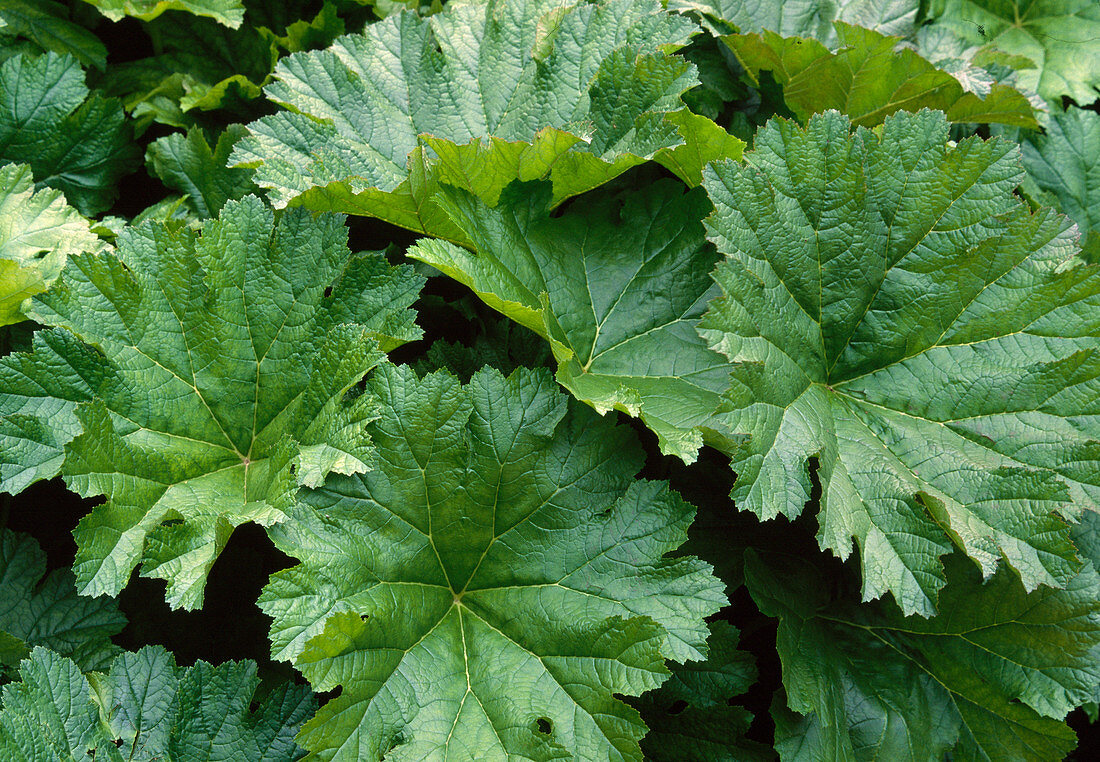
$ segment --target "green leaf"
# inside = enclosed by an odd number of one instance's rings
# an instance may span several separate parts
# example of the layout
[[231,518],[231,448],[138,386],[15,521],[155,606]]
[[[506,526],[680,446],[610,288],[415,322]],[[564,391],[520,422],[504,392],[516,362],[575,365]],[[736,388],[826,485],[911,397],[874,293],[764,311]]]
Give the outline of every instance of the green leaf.
[[613,0],[562,5],[554,0],[503,0],[481,4],[455,4],[426,20],[406,12],[369,26],[362,35],[342,36],[329,50],[288,56],[280,61],[267,96],[291,109],[250,124],[251,136],[237,145],[232,160],[257,168],[256,183],[267,188],[276,207],[292,205],[378,217],[406,228],[464,242],[431,198],[440,181],[464,187],[491,204],[511,180],[552,179],[555,203],[601,184],[653,157],[689,182],[696,181],[703,161],[739,153],[741,144],[714,123],[686,112],[679,96],[697,83],[694,66],[662,51],[682,45],[697,28],[685,18],[663,12],[655,0]]
[[77,403],[91,400],[103,379],[105,371],[101,356],[66,330],[56,329],[34,333],[32,352],[10,354],[0,359],[0,491],[17,494],[34,482],[58,475],[64,459],[64,448],[82,429],[76,414]]
[[101,41],[90,31],[79,25],[68,20],[68,10],[64,5],[50,0],[0,0],[0,20],[7,25],[5,30],[28,38],[45,50],[50,50],[60,54],[70,54],[83,64],[102,70],[106,68],[107,50]]
[[1022,143],[1023,164],[1028,176],[1023,183],[1024,189],[1033,197],[1045,203],[1053,204],[1077,223],[1083,238],[1083,247],[1088,251],[1100,253],[1100,114],[1072,107],[1065,113],[1053,115],[1044,128],[1044,134],[1026,135]]
[[1079,565],[1062,515],[1100,507],[1100,267],[1082,260],[1070,222],[1044,209],[1033,215],[1010,193],[1021,178],[1018,147],[1005,141],[972,138],[948,147],[948,123],[941,113],[924,111],[888,117],[880,133],[860,128],[852,135],[849,120],[833,111],[811,118],[808,127],[777,119],[760,132],[745,165],[717,164],[704,183],[717,209],[707,222],[709,236],[726,256],[714,274],[724,293],[702,321],[702,334],[733,363],[725,422],[746,438],[731,453],[738,478],[732,494],[738,506],[765,518],[800,515],[811,494],[811,460],[821,485],[818,542],[845,558],[858,543],[867,601],[891,591],[904,612],[931,615],[945,579],[939,557],[960,546],[990,576],[1002,558],[1019,573],[1027,589],[1068,584]]
[[193,127],[184,135],[174,133],[153,142],[146,151],[146,163],[150,173],[160,178],[165,185],[185,195],[191,211],[201,219],[216,217],[227,201],[240,199],[249,193],[258,190],[251,180],[252,170],[226,167],[227,161],[234,144],[247,133],[241,125],[231,125],[221,133],[212,149],[201,128]]
[[22,162],[30,165],[38,186],[47,185],[63,192],[69,202],[85,215],[92,215],[108,209],[117,193],[117,181],[135,167],[140,155],[132,140],[132,130],[118,101],[93,94],[90,98],[84,83],[84,74],[75,58],[48,53],[36,58],[20,55],[0,63],[0,162]]
[[239,28],[244,18],[245,10],[241,0],[83,0],[95,7],[105,16],[113,21],[118,21],[127,16],[135,17],[143,21],[151,21],[166,11],[171,10],[183,11],[195,15],[208,17],[231,28]]
[[1084,107],[1100,97],[1100,6],[1091,0],[937,0],[930,5],[929,16],[956,36],[975,46],[986,46],[1006,54],[1029,60],[1037,67],[1021,70],[1018,75],[1021,86],[1028,90],[1035,90],[1048,101],[1057,101],[1067,95]]
[[945,563],[949,581],[941,596],[942,614],[930,620],[904,616],[891,604],[856,605],[848,600],[829,600],[825,580],[836,575],[801,558],[748,551],[745,576],[751,593],[763,612],[780,620],[777,640],[788,706],[780,698],[773,708],[777,726],[776,745],[783,760],[927,760],[932,759],[1044,761],[1063,758],[1075,746],[1074,732],[1059,720],[1089,696],[1100,679],[1100,667],[1090,654],[1100,643],[1100,580],[1090,563],[1061,590],[1045,588],[1026,594],[1013,574],[1003,568],[984,584],[974,566],[956,554]]
[[674,180],[663,180],[636,192],[596,192],[576,201],[562,216],[550,216],[551,189],[547,183],[513,185],[503,193],[494,209],[463,191],[447,188],[436,200],[474,245],[475,252],[439,240],[422,240],[407,254],[428,263],[471,288],[485,303],[548,339],[559,364],[557,378],[571,393],[603,413],[614,408],[639,417],[659,436],[661,450],[693,461],[704,439],[719,444],[725,427],[715,416],[730,372],[725,357],[709,349],[695,331],[700,317],[718,290],[708,275],[719,255],[705,240],[701,219],[712,208],[700,189],[688,192]]
[[683,12],[694,12],[702,18],[704,26],[718,36],[735,32],[756,33],[768,30],[785,37],[811,37],[834,49],[838,41],[833,22],[839,21],[873,30],[885,35],[910,36],[913,32],[919,4],[918,0],[784,0],[780,2],[762,2],[758,0],[668,0],[667,9]]
[[112,762],[235,762],[245,760],[260,762],[289,762],[302,756],[292,737],[317,704],[308,688],[284,683],[268,694],[254,711],[249,706],[259,682],[254,661],[228,662],[216,667],[200,660],[191,667],[177,668],[173,656],[161,646],[151,646],[115,657],[107,674],[83,675],[76,663],[44,648],[36,648],[20,668],[21,682],[4,686],[0,726],[0,751],[7,760],[78,762],[92,758]]
[[901,110],[915,111],[924,108],[944,110],[951,122],[994,123],[1037,128],[1033,107],[1022,93],[1006,85],[994,84],[986,98],[965,90],[954,76],[937,68],[909,48],[899,47],[899,38],[884,36],[874,31],[837,22],[836,27],[841,47],[835,54],[816,40],[797,37],[782,37],[774,33],[734,35],[723,38],[755,81],[762,70],[770,71],[783,88],[784,101],[799,118],[804,120],[811,114],[834,108],[848,115],[856,125],[869,126],[880,125],[887,116]]
[[83,433],[66,446],[63,474],[69,487],[84,496],[107,495],[77,527],[76,577],[82,594],[118,593],[140,560],[146,575],[166,579],[169,603],[190,608],[200,605],[206,576],[234,527],[248,520],[267,526],[284,519],[298,484],[318,485],[329,471],[349,473],[364,469],[372,451],[364,427],[376,414],[370,397],[345,398],[346,393],[391,349],[420,335],[407,308],[423,282],[406,268],[391,268],[377,253],[350,257],[342,218],[297,212],[273,221],[273,213],[254,197],[226,204],[219,219],[206,221],[201,232],[150,223],[121,233],[117,253],[73,256],[52,290],[38,297],[29,313],[38,322],[67,328],[102,352],[105,377],[93,400],[76,409]]
[[756,680],[757,674],[754,658],[748,653],[737,649],[739,632],[723,620],[712,624],[713,634],[709,640],[710,652],[706,662],[672,665],[672,676],[660,687],[631,702],[642,714],[643,720],[650,729],[641,743],[645,758],[651,762],[744,762],[773,759],[770,749],[743,738],[753,719],[747,710],[731,704],[731,699],[746,692]]
[[61,192],[51,188],[34,193],[31,169],[27,165],[9,164],[0,166],[0,327],[24,320],[20,309],[22,302],[31,295],[44,291],[59,273],[70,253],[85,251],[100,251],[110,247],[91,232],[88,222],[67,204]]
[[13,665],[29,654],[30,647],[44,646],[73,661],[84,671],[106,668],[119,649],[109,639],[120,632],[126,624],[126,619],[119,610],[115,600],[107,597],[90,598],[77,595],[71,572],[60,569],[52,571],[42,579],[46,571],[46,558],[35,540],[27,535],[2,529],[0,533],[0,633],[18,640],[24,651],[14,661],[2,660],[5,664]]
[[444,371],[419,379],[410,369],[386,366],[368,380],[368,388],[382,399],[382,416],[370,429],[379,452],[378,469],[350,478],[332,477],[321,490],[306,492],[294,520],[272,531],[277,546],[303,563],[275,575],[261,597],[260,606],[272,619],[273,656],[293,661],[319,691],[343,688],[304,728],[298,740],[319,758],[335,760],[391,759],[643,759],[637,744],[645,729],[636,711],[616,699],[654,688],[668,676],[663,659],[703,659],[708,617],[726,601],[709,566],[693,558],[663,559],[683,542],[695,510],[663,483],[634,480],[643,456],[632,432],[566,401],[547,372],[520,369],[507,378],[486,368],[466,386]]

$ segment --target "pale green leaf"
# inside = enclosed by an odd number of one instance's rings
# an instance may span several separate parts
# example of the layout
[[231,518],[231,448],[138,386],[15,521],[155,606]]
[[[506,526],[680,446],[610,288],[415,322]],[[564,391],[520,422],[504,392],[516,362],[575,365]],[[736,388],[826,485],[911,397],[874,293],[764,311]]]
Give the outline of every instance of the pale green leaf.
[[634,480],[643,457],[633,432],[566,400],[547,371],[518,370],[506,378],[494,370],[481,370],[466,386],[444,371],[420,379],[409,369],[386,366],[368,379],[368,388],[380,398],[382,415],[370,428],[378,452],[377,469],[352,477],[332,477],[321,490],[307,492],[293,520],[272,531],[277,546],[302,562],[274,576],[259,604],[271,616],[274,657],[293,661],[319,691],[343,688],[304,728],[298,741],[321,760],[517,759],[643,759],[637,743],[646,730],[636,711],[617,699],[654,688],[669,675],[663,660],[702,659],[706,652],[706,618],[726,601],[709,566],[693,558],[662,558],[683,543],[695,510],[663,483]]
[[1100,5],[1092,0],[933,0],[928,12],[938,25],[973,46],[988,46],[998,51],[1030,61],[1035,67],[1021,70],[1018,75],[1022,88],[1036,91],[1049,101],[1059,101],[1062,96],[1068,96],[1084,107],[1100,97]]
[[1019,573],[1027,589],[1066,585],[1080,566],[1063,517],[1100,507],[1100,267],[1083,261],[1071,223],[1045,209],[1033,214],[1011,193],[1022,177],[1018,147],[1006,141],[972,138],[948,147],[948,124],[941,113],[925,111],[888,117],[880,133],[857,129],[835,111],[811,118],[808,127],[777,119],[760,132],[746,165],[716,164],[704,183],[717,209],[707,221],[709,236],[726,256],[714,274],[724,293],[702,321],[702,334],[732,362],[725,422],[746,439],[732,450],[736,505],[765,518],[800,515],[811,496],[811,460],[821,483],[818,542],[844,558],[858,545],[867,600],[891,591],[905,613],[932,614],[944,577],[939,558],[957,545],[990,576],[1002,559]]
[[704,440],[721,443],[724,426],[714,417],[729,379],[727,359],[708,348],[696,331],[699,318],[718,291],[709,274],[719,256],[705,240],[701,219],[711,208],[701,189],[688,192],[674,180],[663,180],[636,192],[597,192],[581,199],[562,216],[550,216],[551,190],[547,183],[517,184],[504,191],[494,209],[464,191],[448,188],[436,199],[474,246],[474,252],[439,240],[423,240],[407,252],[470,287],[485,303],[550,340],[559,364],[557,379],[573,394],[602,412],[617,409],[639,417],[658,434],[662,450],[692,461]]
[[861,126],[875,126],[896,111],[931,108],[945,111],[951,122],[992,123],[1037,128],[1033,107],[1022,93],[1007,85],[993,84],[984,98],[966,89],[952,74],[938,69],[909,48],[899,46],[899,39],[848,24],[836,23],[840,48],[834,53],[813,38],[782,37],[773,32],[733,35],[723,38],[752,77],[757,78],[761,71],[769,71],[782,86],[784,102],[801,119],[829,109],[837,109]]
[[191,608],[200,604],[206,575],[235,527],[248,520],[267,526],[282,520],[298,484],[318,484],[330,470],[349,474],[364,469],[372,451],[364,427],[375,414],[371,398],[344,396],[387,351],[420,335],[407,308],[423,283],[406,268],[391,268],[377,253],[350,257],[342,218],[294,212],[273,223],[273,213],[254,197],[226,204],[219,219],[207,221],[200,232],[150,223],[123,231],[116,253],[72,256],[53,290],[37,297],[29,313],[40,323],[65,327],[104,353],[105,379],[76,414],[84,432],[66,446],[63,474],[69,487],[85,496],[108,496],[76,528],[78,550],[74,568],[82,594],[118,593],[140,560],[144,574],[166,579],[171,604]]
[[31,167],[19,164],[0,165],[0,326],[24,320],[20,308],[25,299],[46,289],[60,271],[70,253],[85,251],[94,252],[110,248],[90,230],[88,221],[67,204],[61,192],[54,189],[44,189],[34,193]]
[[735,32],[758,33],[768,30],[785,37],[813,37],[832,49],[836,47],[837,39],[833,21],[839,21],[873,30],[885,35],[909,37],[913,32],[919,4],[919,0],[782,0],[667,0],[668,9],[699,14],[707,28],[719,36]]
[[208,17],[231,28],[239,27],[244,17],[245,9],[241,0],[83,0],[95,7],[104,15],[113,21],[117,21],[127,16],[135,17],[144,21],[150,21],[170,10],[183,11],[195,15]]

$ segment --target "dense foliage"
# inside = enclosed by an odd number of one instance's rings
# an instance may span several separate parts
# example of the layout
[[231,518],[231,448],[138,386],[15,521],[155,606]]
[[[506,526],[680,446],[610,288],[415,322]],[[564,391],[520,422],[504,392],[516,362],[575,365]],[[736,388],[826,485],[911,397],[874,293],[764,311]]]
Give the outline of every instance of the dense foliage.
[[1100,508],[1100,5],[1072,0],[0,0],[0,756],[5,760],[248,760],[688,760],[1084,760],[1100,749]]

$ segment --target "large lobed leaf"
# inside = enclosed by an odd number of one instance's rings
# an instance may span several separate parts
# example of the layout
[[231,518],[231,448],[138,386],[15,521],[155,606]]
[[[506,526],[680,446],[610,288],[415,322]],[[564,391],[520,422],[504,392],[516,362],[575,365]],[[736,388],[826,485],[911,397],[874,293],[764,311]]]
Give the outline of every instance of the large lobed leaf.
[[229,125],[211,146],[201,128],[193,127],[185,134],[175,133],[152,141],[146,152],[147,169],[167,186],[183,194],[190,211],[200,219],[217,217],[226,201],[240,199],[251,192],[260,192],[253,183],[251,170],[226,166],[232,147],[246,134],[242,125]]
[[633,166],[654,157],[690,182],[698,183],[701,166],[714,157],[739,155],[741,143],[710,121],[687,112],[679,96],[697,82],[693,65],[662,50],[681,46],[697,28],[685,17],[664,12],[654,0],[608,0],[598,3],[560,3],[555,0],[494,0],[486,3],[455,3],[427,20],[407,11],[367,27],[363,34],[341,37],[329,50],[295,54],[280,61],[267,96],[291,109],[250,124],[252,135],[236,146],[234,160],[257,168],[256,183],[269,189],[273,202],[378,217],[413,230],[461,241],[461,234],[431,199],[440,181],[466,188],[491,204],[511,180],[552,179],[555,203],[601,184]]
[[646,729],[637,712],[615,697],[635,695],[658,686],[668,675],[664,660],[703,659],[708,617],[725,603],[722,585],[697,558],[662,558],[681,544],[695,511],[663,483],[634,480],[643,455],[633,433],[564,398],[547,372],[521,369],[506,378],[495,370],[483,369],[466,385],[444,371],[419,379],[411,369],[386,366],[369,378],[367,387],[381,399],[381,417],[370,428],[378,453],[376,469],[354,477],[331,477],[320,490],[307,492],[294,520],[271,531],[278,547],[302,562],[274,576],[259,604],[271,616],[274,657],[293,661],[319,691],[343,688],[304,728],[298,740],[318,759],[613,759],[642,761],[638,743]]
[[[89,400],[74,411],[82,433],[66,445],[63,474],[69,487],[85,496],[106,495],[109,499],[83,519],[76,530],[78,549],[74,570],[83,594],[118,593],[140,560],[146,574],[167,579],[169,602],[191,608],[201,603],[206,574],[235,526],[250,520],[266,526],[283,519],[298,484],[318,485],[329,471],[349,473],[364,469],[371,452],[364,426],[374,415],[371,399],[346,394],[389,350],[420,335],[407,309],[423,281],[405,268],[390,268],[378,254],[349,256],[343,219],[294,211],[274,222],[272,213],[255,196],[226,204],[219,219],[207,221],[201,232],[151,223],[126,230],[118,237],[118,252],[72,256],[54,289],[36,298],[29,314],[39,322],[67,329],[103,354],[73,352],[65,341],[43,341],[47,356],[21,355],[7,367],[29,387],[66,362],[76,375],[62,399],[78,396],[90,360],[102,376]],[[28,392],[12,404],[70,410]]]
[[4,686],[0,725],[0,753],[11,762],[81,762],[92,759],[113,762],[289,762],[302,756],[292,737],[316,706],[316,701],[308,688],[287,683],[275,687],[253,710],[250,705],[259,683],[254,661],[229,662],[216,666],[200,661],[189,667],[177,667],[173,655],[160,646],[152,646],[116,657],[105,674],[83,674],[75,662],[39,646],[20,667],[20,682]]
[[676,181],[663,180],[638,191],[596,191],[558,217],[550,214],[552,191],[548,183],[517,184],[504,191],[494,209],[462,190],[446,189],[436,200],[476,248],[473,252],[444,241],[424,240],[409,249],[409,255],[428,263],[470,287],[490,306],[549,339],[559,363],[557,378],[573,394],[602,412],[615,408],[639,417],[658,434],[662,451],[693,461],[704,439],[719,444],[724,427],[714,414],[728,384],[729,364],[697,335],[696,327],[708,301],[719,293],[709,274],[719,255],[705,240],[701,218],[712,208],[701,189],[686,192]]
[[838,22],[836,28],[840,47],[835,53],[813,38],[783,37],[771,31],[731,35],[724,38],[751,77],[757,79],[762,70],[770,71],[783,88],[783,100],[800,119],[828,109],[836,109],[849,116],[855,124],[871,127],[882,123],[887,116],[900,110],[915,111],[922,108],[943,109],[951,122],[1005,124],[1022,127],[1038,128],[1033,107],[1022,93],[1005,84],[993,84],[983,98],[967,90],[952,74],[938,69],[911,49],[900,46],[900,38],[885,36],[874,31]]
[[44,290],[57,276],[70,253],[85,251],[100,251],[109,247],[90,231],[89,223],[67,204],[60,190],[46,189],[34,192],[30,166],[18,164],[0,165],[0,326],[24,320],[19,308],[25,299]]
[[120,649],[109,639],[122,630],[127,623],[115,600],[106,597],[90,598],[78,595],[69,570],[55,570],[46,575],[46,558],[34,538],[2,528],[0,532],[0,639],[6,651],[0,661],[5,668],[12,668],[36,646],[45,646],[60,655],[73,660],[80,669],[86,671],[106,668]]
[[802,558],[749,551],[745,571],[749,589],[763,612],[780,620],[777,641],[785,691],[778,694],[772,711],[776,721],[776,747],[783,760],[847,760],[882,759],[916,762],[933,759],[1039,762],[1063,758],[1075,745],[1074,733],[1060,719],[1094,694],[1100,675],[1095,653],[1100,644],[1100,579],[1090,563],[1061,590],[1045,588],[1026,594],[1013,574],[1003,568],[984,584],[973,564],[955,555],[945,564],[950,581],[941,597],[942,614],[929,620],[903,616],[889,601],[862,606],[845,599],[831,599],[826,581],[836,573]]
[[21,162],[31,165],[36,182],[62,191],[69,202],[83,214],[90,215],[105,211],[116,197],[118,180],[134,168],[139,158],[139,151],[132,141],[132,130],[118,101],[95,93],[90,96],[79,63],[69,55],[59,56],[51,52],[37,57],[18,55],[0,63],[0,163]]
[[1100,267],[1082,259],[1071,223],[1046,209],[1033,214],[1010,194],[1021,178],[1018,147],[1004,141],[972,138],[949,147],[944,115],[926,111],[889,117],[880,133],[857,129],[835,111],[811,118],[807,128],[778,119],[761,131],[746,164],[718,163],[704,182],[716,208],[707,223],[710,238],[726,256],[714,274],[724,293],[702,321],[702,334],[732,362],[725,423],[745,438],[733,451],[734,501],[764,518],[800,515],[811,494],[811,460],[821,485],[819,542],[846,558],[854,538],[860,550],[866,600],[891,591],[905,613],[933,614],[945,578],[939,558],[957,545],[991,575],[1002,558],[1017,571],[1026,587],[1067,585],[1080,566],[1063,517],[1100,507]]

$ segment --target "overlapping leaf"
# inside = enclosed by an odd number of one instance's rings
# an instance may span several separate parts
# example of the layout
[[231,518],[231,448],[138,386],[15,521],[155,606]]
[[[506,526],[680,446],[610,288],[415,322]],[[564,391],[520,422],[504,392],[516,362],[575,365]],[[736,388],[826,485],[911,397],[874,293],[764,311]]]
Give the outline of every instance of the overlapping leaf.
[[76,414],[77,404],[91,399],[102,382],[106,369],[100,355],[63,328],[34,333],[31,352],[10,354],[0,359],[0,492],[17,494],[34,482],[57,476],[64,459],[64,448],[82,429]]
[[504,191],[494,209],[460,189],[446,189],[436,200],[475,248],[474,252],[440,240],[424,240],[409,249],[409,255],[430,264],[473,289],[490,306],[549,339],[559,363],[558,380],[576,396],[602,412],[615,408],[639,417],[658,434],[662,450],[692,461],[705,438],[720,443],[724,427],[714,417],[728,382],[729,367],[725,357],[710,350],[696,332],[698,320],[718,291],[709,274],[719,256],[705,240],[701,220],[711,206],[700,189],[687,192],[677,182],[665,179],[637,192],[595,192],[561,216],[550,216],[551,190],[548,183],[517,184]]
[[873,30],[885,35],[911,36],[919,5],[918,0],[786,0],[779,2],[768,0],[668,0],[667,7],[671,10],[698,13],[704,21],[704,25],[715,34],[722,35],[738,32],[745,33],[758,33],[768,30],[785,37],[811,37],[834,49],[837,42],[834,22],[839,21]]
[[75,58],[48,53],[37,57],[19,55],[0,63],[0,162],[22,162],[30,165],[36,182],[62,191],[69,202],[83,214],[91,215],[108,209],[116,195],[117,181],[135,167],[140,155],[132,140],[132,130],[118,101],[94,94],[89,97],[82,70]]
[[294,520],[272,531],[278,546],[303,562],[274,576],[261,598],[261,606],[272,618],[273,655],[292,660],[318,690],[343,689],[303,729],[299,741],[319,758],[336,760],[385,759],[642,759],[638,743],[645,730],[638,713],[613,695],[636,695],[659,685],[668,674],[663,659],[703,659],[707,629],[703,619],[725,603],[721,584],[697,558],[664,559],[683,542],[694,511],[663,483],[634,480],[643,458],[633,433],[579,405],[567,405],[548,372],[518,370],[507,378],[486,368],[466,386],[444,371],[420,379],[409,369],[386,366],[367,381],[382,401],[380,418],[370,429],[379,453],[377,469],[355,477],[331,477],[322,489],[306,493]]
[[135,17],[145,21],[151,21],[166,11],[174,10],[211,18],[222,24],[234,28],[240,27],[245,11],[242,0],[83,0],[95,7],[111,20],[117,21],[127,16]]
[[252,180],[252,170],[226,167],[232,147],[246,133],[241,125],[231,125],[217,137],[215,145],[211,147],[201,128],[193,127],[184,135],[174,133],[153,142],[146,151],[146,162],[151,174],[157,176],[169,187],[183,194],[188,208],[200,219],[216,217],[227,200],[238,200],[253,191],[258,191]]
[[36,646],[44,646],[74,661],[82,671],[105,669],[120,649],[109,639],[127,624],[114,599],[105,597],[90,598],[77,595],[69,570],[53,570],[46,577],[46,559],[35,539],[3,528],[0,532],[0,641],[4,642],[6,654],[0,661],[6,668],[12,668]]
[[1084,107],[1100,97],[1100,6],[1091,0],[935,0],[929,6],[929,16],[936,19],[936,23],[973,46],[988,46],[1004,53],[1031,61],[1037,67],[1020,70],[1020,84],[1028,90],[1035,90],[1050,102],[1067,95]]
[[1022,93],[1005,84],[992,84],[984,98],[969,91],[952,75],[935,67],[910,48],[899,47],[899,38],[885,36],[874,31],[838,22],[836,28],[840,47],[835,53],[813,38],[784,37],[772,32],[733,35],[723,38],[752,77],[758,77],[761,70],[769,71],[783,87],[784,101],[799,118],[804,120],[811,114],[834,108],[846,114],[859,126],[876,126],[891,114],[903,110],[914,111],[924,108],[944,110],[951,122],[992,123],[1037,128],[1033,107]]
[[257,167],[256,183],[268,189],[276,206],[291,204],[378,217],[407,228],[457,240],[462,236],[431,198],[441,181],[463,187],[490,203],[511,180],[552,179],[555,203],[604,183],[634,165],[654,157],[690,182],[699,182],[699,170],[708,159],[739,154],[741,143],[709,120],[686,112],[679,96],[697,82],[692,65],[661,50],[681,46],[697,28],[685,17],[664,12],[654,0],[609,0],[597,3],[560,3],[555,0],[496,0],[482,4],[456,4],[427,19],[406,12],[369,26],[363,34],[342,37],[327,51],[291,55],[280,62],[267,96],[291,109],[251,124],[252,136],[238,144],[233,160]]
[[262,86],[268,81],[279,54],[276,37],[250,24],[231,29],[207,19],[190,16],[157,19],[148,25],[149,32],[156,42],[157,55],[113,65],[99,85],[109,94],[120,98],[139,126],[143,128],[153,121],[181,127],[190,127],[201,112],[218,109],[239,121],[257,117]]
[[[140,560],[145,574],[167,579],[169,602],[191,608],[201,602],[206,574],[235,526],[250,520],[266,526],[281,520],[298,484],[318,484],[330,470],[347,473],[363,469],[371,451],[364,427],[374,414],[370,398],[345,399],[345,393],[392,348],[419,335],[407,309],[423,282],[406,268],[391,269],[378,254],[349,257],[342,218],[295,212],[278,220],[254,197],[226,204],[219,219],[206,222],[202,233],[152,224],[125,230],[119,239],[118,254],[72,256],[54,289],[38,297],[28,313],[41,323],[65,327],[102,352],[102,374],[95,398],[75,411],[83,433],[66,446],[63,476],[71,488],[86,496],[107,495],[109,500],[83,519],[77,529],[78,552],[74,570],[83,594],[118,593]],[[53,353],[42,359],[23,355],[12,370],[26,372],[32,383],[55,365]]]
[[259,684],[255,662],[228,662],[215,667],[201,660],[190,667],[178,668],[172,655],[160,646],[116,656],[106,674],[83,675],[75,662],[39,646],[20,667],[21,681],[4,687],[0,726],[0,752],[5,760],[22,762],[104,760],[111,762],[290,762],[303,756],[292,737],[317,704],[309,688],[285,683],[273,689],[253,711],[249,705]]
[[1081,230],[1083,248],[1091,252],[1100,252],[1100,114],[1075,108],[1061,114],[1055,114],[1045,126],[1043,135],[1025,135],[1022,144],[1023,163],[1028,175],[1023,184],[1028,193],[1043,203],[1053,205],[1076,222]]
[[1046,209],[1034,214],[1010,194],[1021,178],[1018,148],[1005,141],[970,139],[948,148],[944,115],[925,111],[888,117],[880,135],[861,129],[851,136],[849,120],[834,112],[812,118],[807,129],[779,119],[760,132],[746,166],[719,163],[704,182],[717,210],[708,220],[709,236],[726,256],[714,274],[724,293],[702,322],[704,336],[733,363],[726,423],[747,438],[732,451],[736,504],[765,518],[799,515],[811,494],[810,460],[818,463],[820,544],[846,558],[854,538],[859,547],[867,600],[891,591],[906,613],[932,614],[944,577],[939,558],[957,545],[991,575],[1002,558],[1019,573],[1026,587],[1067,584],[1080,565],[1059,512],[1070,514],[1100,506],[1100,267],[1082,260],[1072,224]]
[[649,730],[642,743],[645,758],[651,762],[746,762],[773,758],[769,748],[743,738],[752,720],[752,715],[742,707],[731,705],[731,699],[746,692],[756,679],[756,667],[752,655],[738,649],[738,631],[726,622],[718,621],[712,625],[713,633],[709,641],[710,652],[706,662],[671,666],[672,675],[659,689],[647,693],[631,703],[640,710]]
[[766,614],[779,618],[778,646],[787,701],[780,696],[774,709],[777,726],[777,747],[783,760],[931,759],[1022,760],[1037,762],[1063,758],[1075,745],[1074,733],[1060,719],[1093,694],[1100,668],[1091,654],[1100,644],[1100,579],[1090,563],[1061,590],[1045,588],[1026,594],[1013,574],[1004,568],[984,584],[973,564],[956,554],[946,564],[949,582],[941,597],[942,614],[932,619],[906,618],[889,602],[860,606],[844,600],[830,600],[825,581],[830,575],[805,559],[749,552],[745,576],[755,600]]
[[57,276],[70,253],[83,251],[96,252],[109,247],[90,231],[87,221],[68,205],[60,191],[47,188],[34,193],[30,166],[16,164],[0,165],[0,327],[23,320],[20,306],[25,299],[44,290]]

